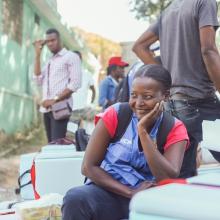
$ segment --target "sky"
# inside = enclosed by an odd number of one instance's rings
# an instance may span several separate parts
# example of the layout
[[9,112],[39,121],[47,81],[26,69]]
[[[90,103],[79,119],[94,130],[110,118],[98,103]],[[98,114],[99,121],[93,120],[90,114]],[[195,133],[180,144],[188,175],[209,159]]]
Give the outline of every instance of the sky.
[[134,41],[146,30],[147,26],[146,22],[136,20],[133,15],[129,10],[128,0],[57,0],[58,8],[58,12],[62,15],[62,20],[66,22],[70,26],[76,26],[80,27],[86,31],[96,33],[111,40],[118,42]]

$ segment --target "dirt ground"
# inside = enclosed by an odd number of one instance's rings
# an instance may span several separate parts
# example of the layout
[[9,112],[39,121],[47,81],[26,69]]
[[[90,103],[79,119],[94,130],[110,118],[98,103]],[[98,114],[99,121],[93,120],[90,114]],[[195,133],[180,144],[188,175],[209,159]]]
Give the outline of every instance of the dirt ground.
[[0,157],[0,193],[5,191],[6,190],[10,191],[12,194],[14,191],[14,189],[18,187],[18,179],[19,173],[20,155],[22,154],[34,152],[39,151],[46,143],[46,139],[43,127],[40,127],[28,134],[26,140],[21,141],[16,143],[10,143],[10,145],[16,146],[17,149],[11,152],[5,156],[4,157]]
[[[12,194],[14,194],[14,189],[18,187],[19,168],[20,162],[20,155],[23,154],[35,152],[40,151],[41,147],[45,145],[46,145],[47,142],[45,132],[43,125],[39,126],[41,127],[38,127],[34,130],[25,134],[21,134],[17,135],[19,136],[19,141],[14,140],[14,137],[7,142],[5,134],[3,138],[0,133],[0,202],[5,200],[14,198]],[[2,152],[6,151],[9,149],[13,149],[11,148],[15,148],[17,149],[12,151],[8,154],[2,157]],[[3,199],[1,196],[5,191],[9,191],[10,195]],[[75,117],[78,121],[79,116]],[[73,138],[70,135],[69,138]],[[90,128],[91,126],[86,125]],[[20,140],[21,138],[22,140],[21,142]],[[67,136],[68,138],[68,133]]]

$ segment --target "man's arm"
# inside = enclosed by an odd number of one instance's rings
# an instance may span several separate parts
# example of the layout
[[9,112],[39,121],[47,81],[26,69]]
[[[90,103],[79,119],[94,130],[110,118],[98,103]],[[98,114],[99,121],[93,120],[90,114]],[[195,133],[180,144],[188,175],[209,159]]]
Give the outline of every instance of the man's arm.
[[213,26],[207,26],[200,28],[200,39],[202,55],[204,61],[210,78],[213,82],[217,90],[220,92],[220,56],[218,50],[216,46],[215,39],[216,34],[215,30]]
[[146,64],[158,64],[151,53],[149,48],[152,44],[158,40],[158,36],[154,33],[150,31],[147,30],[147,31],[143,33],[135,43],[132,49],[135,54]]
[[41,53],[43,46],[45,42],[44,40],[37,40],[39,41],[34,42],[35,52],[35,60],[34,69],[34,73],[36,76],[40,76],[41,74],[41,62],[40,64]]
[[45,100],[42,102],[42,106],[45,108],[49,108],[50,107],[57,102],[58,102],[65,99],[69,98],[73,92],[73,91],[67,88],[58,96],[56,96],[52,99],[49,99]]
[[72,95],[73,91],[67,88],[57,97],[59,98],[55,101],[60,101],[68,98]]

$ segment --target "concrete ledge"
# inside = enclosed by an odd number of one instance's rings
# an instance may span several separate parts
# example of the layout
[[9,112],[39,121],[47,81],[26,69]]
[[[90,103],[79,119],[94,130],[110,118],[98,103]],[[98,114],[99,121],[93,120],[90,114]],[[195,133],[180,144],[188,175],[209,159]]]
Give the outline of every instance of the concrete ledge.
[[24,99],[28,99],[34,101],[33,97],[28,95],[24,93],[18,93],[14,91],[9,90],[5,88],[0,88],[0,93],[1,93],[5,94],[3,93],[9,94],[13,96],[16,96]]

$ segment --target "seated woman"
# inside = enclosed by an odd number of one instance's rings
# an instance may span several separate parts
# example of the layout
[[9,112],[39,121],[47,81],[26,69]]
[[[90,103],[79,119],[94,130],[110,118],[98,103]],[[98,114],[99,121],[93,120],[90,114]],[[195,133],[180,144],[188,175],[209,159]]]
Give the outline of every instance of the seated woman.
[[[144,65],[136,74],[133,81],[131,95],[129,102],[130,109],[133,111],[130,122],[120,140],[113,142],[112,141],[118,126],[118,112],[122,104],[118,103],[108,108],[105,112],[98,116],[98,122],[90,139],[86,150],[82,167],[82,173],[89,178],[84,186],[77,187],[69,190],[64,198],[62,212],[64,220],[116,220],[128,218],[129,208],[129,202],[133,195],[142,190],[149,188],[154,180],[156,182],[169,178],[177,178],[179,174],[185,151],[188,145],[188,137],[186,129],[182,122],[163,112],[163,102],[169,95],[169,90],[171,86],[171,81],[170,74],[161,65]],[[159,141],[158,133],[162,126],[165,128],[166,124],[162,123],[166,114],[167,120],[173,120],[173,123],[165,139],[162,149],[159,149]]]

